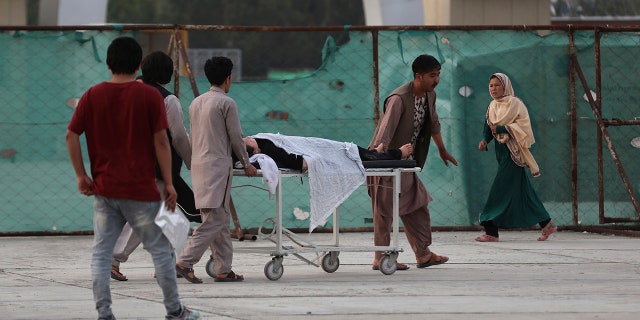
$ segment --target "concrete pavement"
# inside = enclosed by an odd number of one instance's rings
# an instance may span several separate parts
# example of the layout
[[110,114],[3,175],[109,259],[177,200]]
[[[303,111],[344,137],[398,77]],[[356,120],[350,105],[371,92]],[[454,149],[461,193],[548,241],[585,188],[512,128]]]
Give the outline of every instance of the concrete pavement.
[[[418,270],[404,234],[400,234],[401,244],[405,251],[398,258],[399,262],[410,264],[411,269],[387,275],[371,270],[372,252],[340,252],[340,267],[332,274],[289,255],[284,258],[284,273],[278,281],[269,281],[262,270],[271,257],[260,253],[235,253],[233,271],[246,275],[243,283],[215,283],[204,271],[208,256],[195,266],[196,275],[204,278],[205,284],[192,284],[183,279],[178,279],[182,301],[191,308],[200,311],[205,319],[251,320],[256,319],[475,319],[636,319],[640,309],[640,239],[567,231],[557,232],[546,242],[537,242],[538,231],[502,231],[499,243],[480,243],[473,241],[478,232],[435,232],[432,250],[450,257],[450,262],[439,266]],[[90,276],[91,236],[57,236],[53,237],[0,237],[0,319],[97,319],[93,302]],[[161,294],[153,276],[154,271],[149,254],[140,247],[120,269],[130,280],[123,282],[112,281],[113,308],[117,319],[163,319],[164,313]],[[372,233],[341,233],[341,246],[372,246]],[[261,239],[254,241],[233,241],[237,248],[271,244]],[[331,234],[318,233],[310,236],[313,242],[330,240]],[[306,254],[312,260],[316,254]]]

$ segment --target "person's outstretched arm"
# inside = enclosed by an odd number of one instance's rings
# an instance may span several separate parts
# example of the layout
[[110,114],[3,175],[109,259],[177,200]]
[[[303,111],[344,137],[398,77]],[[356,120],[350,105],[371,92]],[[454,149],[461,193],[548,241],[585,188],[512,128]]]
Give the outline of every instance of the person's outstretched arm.
[[432,135],[432,138],[436,145],[438,149],[441,158],[446,166],[449,166],[448,162],[450,162],[455,165],[457,166],[458,164],[457,160],[451,155],[449,154],[444,145],[441,134],[437,133]]

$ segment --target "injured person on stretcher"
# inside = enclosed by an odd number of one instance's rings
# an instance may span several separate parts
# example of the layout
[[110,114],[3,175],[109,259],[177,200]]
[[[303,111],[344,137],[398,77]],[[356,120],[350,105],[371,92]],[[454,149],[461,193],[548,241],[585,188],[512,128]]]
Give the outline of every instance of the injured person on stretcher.
[[[349,142],[340,142],[327,139],[312,137],[290,136],[278,134],[261,133],[244,138],[250,155],[252,164],[261,168],[264,181],[269,187],[271,196],[275,187],[279,183],[278,174],[279,169],[299,170],[308,177],[310,197],[310,231],[320,225],[324,225],[327,219],[331,214],[353,191],[366,182],[366,169],[363,163],[389,160],[396,161],[408,158],[413,152],[412,146],[407,144],[398,149],[394,149],[382,152],[386,146],[379,146],[374,150],[368,150]],[[234,167],[239,169],[238,162],[234,162]]]
[[[289,153],[282,148],[275,145],[271,140],[263,138],[256,138],[248,136],[243,139],[247,148],[247,152],[250,156],[256,154],[265,154],[274,160],[278,168],[285,168],[303,171],[307,170],[307,164],[303,156],[297,154]],[[374,150],[370,150],[357,146],[361,161],[388,160],[399,160],[406,159],[412,154],[413,150],[411,144],[405,144],[398,149],[390,149],[385,152],[383,144],[379,144]],[[258,163],[257,168],[260,168]]]

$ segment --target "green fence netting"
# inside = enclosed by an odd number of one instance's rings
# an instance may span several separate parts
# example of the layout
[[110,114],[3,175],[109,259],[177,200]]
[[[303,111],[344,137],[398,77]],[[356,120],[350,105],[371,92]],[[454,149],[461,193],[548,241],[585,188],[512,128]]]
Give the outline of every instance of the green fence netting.
[[[478,152],[485,110],[490,100],[487,87],[489,76],[496,71],[510,75],[516,93],[528,106],[536,139],[533,152],[542,170],[542,176],[532,181],[540,197],[558,225],[573,225],[572,202],[572,170],[578,171],[579,224],[598,225],[597,125],[591,108],[577,84],[577,137],[578,165],[573,169],[571,161],[571,96],[568,31],[476,30],[384,30],[377,31],[376,50],[372,31],[344,31],[349,40],[338,46],[332,37],[318,46],[319,63],[303,76],[289,79],[266,79],[234,82],[229,94],[238,102],[244,133],[248,135],[263,132],[320,137],[367,146],[375,126],[375,97],[374,70],[378,71],[380,102],[393,89],[411,79],[411,61],[424,52],[435,56],[442,62],[441,81],[437,89],[437,106],[446,147],[460,162],[460,167],[445,167],[433,148],[421,177],[434,199],[430,206],[433,226],[461,227],[476,225],[496,169],[494,152]],[[105,62],[106,47],[121,31],[55,31],[7,32],[0,34],[0,86],[3,90],[0,116],[0,233],[50,231],[79,231],[92,229],[92,199],[78,193],[64,138],[75,100],[92,85],[110,78]],[[638,33],[601,33],[600,52],[602,63],[602,105],[604,118],[635,119],[640,116],[637,59],[640,50]],[[260,179],[236,177],[232,194],[243,229],[258,227],[264,219],[274,215],[276,200],[270,200]],[[605,202],[608,216],[627,218],[637,217],[617,170],[604,146]],[[308,222],[293,213],[309,211],[308,184],[304,179],[287,179],[283,183],[283,225],[289,228],[308,228]],[[640,134],[635,126],[609,127],[612,140],[634,188],[638,188],[639,167],[633,163],[639,151],[628,142]],[[344,228],[372,227],[369,197],[364,187],[356,191],[340,208],[340,225]],[[580,65],[591,87],[595,89],[595,36],[593,31],[573,32]],[[185,76],[180,78],[180,96],[188,130],[188,106],[194,95]],[[198,90],[202,94],[209,86],[205,78],[195,78]],[[260,61],[242,61],[242,67],[245,72]],[[201,31],[224,37],[229,31]],[[190,172],[183,168],[183,177],[190,182]],[[304,36],[312,31],[307,30],[290,36]],[[374,50],[378,58],[377,70],[374,61]],[[244,31],[253,34],[270,31]],[[131,36],[140,36],[139,32],[129,32]],[[263,54],[271,54],[267,46]]]

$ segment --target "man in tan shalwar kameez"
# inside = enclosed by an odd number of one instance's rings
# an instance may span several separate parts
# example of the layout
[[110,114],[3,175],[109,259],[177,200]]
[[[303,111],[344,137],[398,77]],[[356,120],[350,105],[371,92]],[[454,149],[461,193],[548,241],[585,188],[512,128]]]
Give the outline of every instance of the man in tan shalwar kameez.
[[249,161],[239,119],[238,108],[234,100],[226,95],[231,85],[231,72],[233,65],[230,59],[223,57],[214,57],[206,61],[205,73],[212,86],[209,91],[195,98],[189,108],[190,117],[192,154],[191,163],[191,174],[196,208],[201,210],[202,224],[196,228],[189,242],[176,262],[176,272],[192,283],[202,283],[202,279],[196,277],[192,268],[200,259],[211,244],[213,251],[216,276],[213,281],[242,281],[244,277],[231,271],[233,252],[229,229],[230,221],[230,196],[233,166],[232,153],[242,160],[246,176],[256,176],[257,170]]

